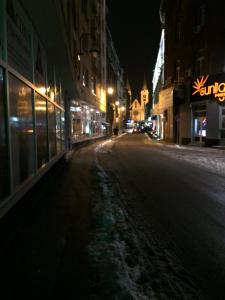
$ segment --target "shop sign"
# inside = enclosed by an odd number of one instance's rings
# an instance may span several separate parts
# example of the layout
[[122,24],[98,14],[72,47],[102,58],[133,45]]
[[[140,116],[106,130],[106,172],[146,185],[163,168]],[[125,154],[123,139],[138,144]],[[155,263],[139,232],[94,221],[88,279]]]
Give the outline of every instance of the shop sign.
[[223,73],[224,74],[212,75],[205,75],[195,80],[192,86],[192,98],[196,100],[196,97],[201,98],[211,98],[216,99],[221,102],[225,101],[225,74]]

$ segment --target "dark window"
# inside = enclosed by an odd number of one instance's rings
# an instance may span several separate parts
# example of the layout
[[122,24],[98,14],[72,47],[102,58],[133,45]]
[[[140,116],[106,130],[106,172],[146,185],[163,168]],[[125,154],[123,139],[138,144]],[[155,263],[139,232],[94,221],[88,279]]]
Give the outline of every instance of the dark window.
[[88,54],[89,48],[89,35],[87,34],[82,34],[81,37],[82,43],[82,47],[81,52],[85,52],[83,53]]
[[175,80],[178,82],[180,82],[180,60],[176,60],[175,65]]
[[85,85],[88,89],[89,85],[89,73],[87,69],[85,71]]
[[179,20],[176,24],[176,32],[175,30],[176,34],[176,40],[179,41],[181,40],[181,23]]
[[206,19],[206,6],[207,5],[203,4],[200,6],[196,7],[195,24],[195,33],[199,33],[204,25],[205,25]]
[[200,18],[200,24],[202,27],[205,23],[206,19],[206,8],[205,4],[204,4],[200,6],[200,14],[199,12]]
[[85,15],[86,17],[88,13],[88,5],[87,0],[82,0],[82,5],[81,3],[82,9],[82,11]]
[[164,118],[164,122],[167,122],[168,120],[168,110],[164,110],[163,116]]
[[203,55],[199,55],[196,60],[196,76],[199,76],[204,75],[204,57]]

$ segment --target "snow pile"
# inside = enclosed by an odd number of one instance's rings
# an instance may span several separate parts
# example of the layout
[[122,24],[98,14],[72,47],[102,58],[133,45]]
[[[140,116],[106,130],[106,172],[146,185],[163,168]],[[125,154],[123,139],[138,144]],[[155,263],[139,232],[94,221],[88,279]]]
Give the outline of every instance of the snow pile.
[[[142,268],[141,266],[144,262],[142,257],[138,257],[136,240],[131,228],[128,224],[124,213],[118,203],[114,193],[112,183],[103,170],[98,165],[98,172],[101,197],[95,198],[95,202],[93,208],[93,212],[95,219],[95,233],[94,238],[89,247],[89,252],[92,271],[90,282],[90,286],[92,291],[92,299],[127,299],[146,300],[150,298],[145,296],[138,282],[141,278]],[[134,259],[127,253],[128,249],[133,251],[133,255],[137,255]],[[135,262],[139,259],[139,263]]]
[[159,150],[172,157],[179,159],[198,166],[215,174],[218,174],[224,176],[225,174],[225,150],[219,149],[201,147],[189,146],[167,145],[162,145],[165,147],[160,147]]

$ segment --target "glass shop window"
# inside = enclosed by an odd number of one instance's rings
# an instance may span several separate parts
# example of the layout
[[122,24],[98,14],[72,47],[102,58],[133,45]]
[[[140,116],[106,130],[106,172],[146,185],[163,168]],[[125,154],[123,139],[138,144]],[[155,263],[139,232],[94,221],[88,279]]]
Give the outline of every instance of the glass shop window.
[[0,188],[0,201],[2,201],[9,193],[9,172],[8,157],[7,153],[8,147],[6,134],[6,130],[5,123],[6,125],[5,107],[4,102],[5,104],[4,98],[5,100],[4,86],[5,82],[4,73],[2,68],[0,68],[0,183],[1,181]]
[[49,102],[48,103],[48,119],[49,141],[49,150],[50,158],[51,158],[56,155],[56,123],[55,108],[53,104]]
[[56,141],[57,153],[61,153],[60,152],[62,148],[62,144],[61,139],[62,141],[61,130],[61,114],[60,110],[56,108]]
[[15,77],[9,73],[9,84],[10,124],[11,135],[12,155],[13,183],[14,188],[18,186],[34,173],[34,131],[32,101],[32,94],[31,88],[26,85]]
[[40,168],[45,165],[48,161],[48,154],[47,133],[47,118],[46,103],[46,99],[37,93],[35,93],[35,103],[36,123],[36,129],[37,149],[37,162],[38,168]]

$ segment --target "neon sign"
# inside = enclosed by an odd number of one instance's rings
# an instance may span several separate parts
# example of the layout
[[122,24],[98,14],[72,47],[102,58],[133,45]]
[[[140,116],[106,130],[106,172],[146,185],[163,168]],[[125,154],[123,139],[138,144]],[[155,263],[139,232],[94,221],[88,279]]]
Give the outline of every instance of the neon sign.
[[205,75],[207,76],[202,76],[202,77],[197,79],[194,83],[193,87],[194,91],[192,94],[192,96],[196,95],[197,94],[202,97],[205,96],[214,96],[214,98],[216,98],[221,102],[225,101],[225,82],[221,82],[215,81],[211,84],[206,84],[209,78],[209,75]]

